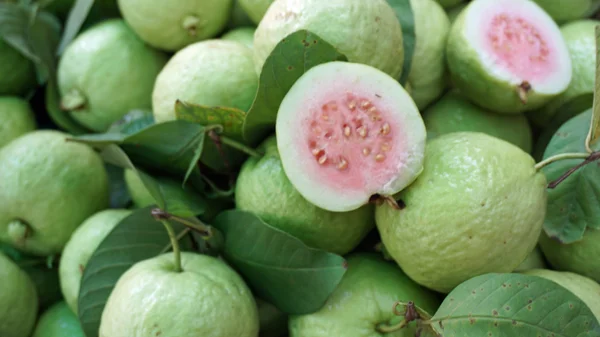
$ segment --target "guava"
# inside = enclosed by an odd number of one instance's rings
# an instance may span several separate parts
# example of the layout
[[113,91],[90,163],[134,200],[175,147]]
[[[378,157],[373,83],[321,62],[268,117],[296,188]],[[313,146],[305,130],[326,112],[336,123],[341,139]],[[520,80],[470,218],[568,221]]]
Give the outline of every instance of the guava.
[[120,209],[107,209],[96,213],[87,218],[73,233],[64,248],[61,256],[59,266],[60,284],[62,293],[65,301],[74,313],[78,313],[78,298],[81,280],[86,265],[96,249],[108,234],[126,217],[131,214],[132,210]]
[[193,43],[211,38],[217,35],[226,27],[233,8],[233,0],[155,0],[150,3],[144,0],[117,0],[121,15],[143,41],[156,48],[168,51],[176,51]]
[[4,39],[0,37],[0,95],[12,95],[23,96],[36,87],[36,72],[34,64],[31,60],[26,57],[19,51],[4,41]]
[[96,132],[104,132],[115,122],[132,110],[151,110],[152,105],[151,94],[157,76],[167,61],[166,55],[149,47],[120,19],[110,19],[97,24],[89,28],[76,37],[66,48],[60,60],[57,73],[59,90],[61,95],[61,108],[67,111],[73,119],[82,125]]
[[253,46],[254,34],[256,28],[252,27],[242,27],[230,31],[224,34],[220,39],[225,40],[235,41],[243,44],[252,50]]
[[0,148],[2,147],[14,139],[37,128],[37,124],[34,113],[31,108],[28,102],[21,98],[16,96],[0,96]]
[[261,158],[251,157],[242,165],[236,182],[235,197],[236,207],[253,213],[272,226],[284,231],[296,237],[311,247],[340,254],[345,254],[353,250],[374,227],[373,205],[366,205],[354,210],[346,212],[334,212],[323,209],[308,201],[300,194],[287,177],[283,168],[275,137],[269,137],[258,149],[265,154]]
[[258,297],[255,297],[259,316],[260,328],[259,337],[281,337],[286,335],[288,331],[288,315],[279,310],[276,306]]
[[451,8],[460,4],[466,0],[436,0],[442,7],[447,8]]
[[258,88],[258,75],[255,71],[252,58],[252,51],[240,42],[221,40],[207,40],[190,45],[179,51],[172,57],[157,77],[154,87],[152,97],[154,116],[157,123],[176,119],[175,104],[177,100],[189,103],[210,106],[220,106],[240,109],[246,112],[251,107]]
[[476,104],[489,110],[501,113],[514,114],[539,108],[566,90],[572,79],[572,69],[570,56],[564,39],[557,25],[548,14],[533,1],[511,0],[477,0],[472,2],[457,16],[449,34],[446,51],[448,65],[453,85]]
[[521,272],[534,269],[546,269],[547,267],[544,257],[538,245],[518,267],[513,272]]
[[404,60],[403,36],[401,26],[395,12],[385,0],[278,0],[271,5],[260,22],[255,33],[254,46],[254,56],[257,72],[261,71],[265,61],[279,42],[288,35],[299,30],[309,30],[331,44],[347,57],[350,62],[366,64],[379,69],[395,78],[399,78],[401,74]]
[[0,240],[8,243],[20,250],[27,253],[44,256],[60,253],[74,230],[89,216],[109,206],[109,183],[107,173],[101,158],[89,145],[68,141],[70,135],[60,131],[50,130],[37,130],[19,137],[0,149],[0,180],[2,184],[0,191]]
[[410,0],[411,5],[414,17],[415,25],[415,42],[413,58],[407,80],[406,87],[419,109],[423,109],[426,107],[441,95],[447,86],[447,71],[445,54],[445,50],[448,33],[450,29],[450,22],[446,13],[440,5],[434,0]]
[[426,150],[424,171],[415,182],[396,196],[405,209],[397,210],[384,203],[376,208],[375,219],[383,243],[389,253],[407,275],[420,284],[442,293],[447,293],[463,282],[473,277],[487,273],[510,273],[521,264],[536,246],[546,212],[546,179],[543,173],[536,171],[534,159],[518,147],[501,139],[479,132],[457,132],[439,136],[429,141]]
[[533,0],[549,14],[553,19],[559,23],[563,23],[591,16],[595,12],[600,8],[600,0],[572,0],[568,1],[560,0]]
[[386,325],[392,325],[399,322],[400,318],[393,313],[394,304],[398,301],[407,302],[412,301],[419,307],[432,314],[436,311],[440,303],[435,294],[415,283],[396,266],[371,253],[355,253],[347,257],[348,268],[341,281],[320,310],[309,314],[291,316],[289,325],[290,337],[314,337],[347,336],[359,337],[384,336],[410,337],[415,336],[415,330],[414,322],[407,327],[392,333],[385,333],[377,329]]
[[465,131],[482,132],[509,142],[519,147],[527,153],[531,152],[533,138],[531,128],[527,119],[523,114],[517,114],[513,115],[501,114],[486,110],[472,103],[456,91],[450,91],[433,105],[422,113],[429,139],[448,133]]
[[406,91],[396,80],[377,68],[359,63],[339,62],[328,62],[311,68],[296,81],[284,98],[279,108],[276,123],[277,144],[284,170],[292,184],[305,199],[323,209],[335,212],[344,212],[354,210],[366,204],[373,197],[388,197],[400,191],[412,182],[422,172],[426,133],[424,123],[416,105]]
[[32,337],[86,337],[76,314],[74,314],[64,300],[55,304],[42,313],[37,323],[34,331]]
[[2,280],[2,286],[0,286],[0,336],[13,337],[29,337],[34,328],[38,310],[38,301],[35,287],[33,283],[26,273],[19,268],[12,260],[2,253],[0,253],[0,280]]
[[224,337],[258,337],[259,321],[257,305],[250,290],[238,273],[224,262],[215,257],[188,252],[181,252],[181,262],[183,271],[177,272],[173,253],[168,253],[136,263],[120,277],[109,297],[101,317],[99,337],[132,336],[166,336],[189,337],[205,336]]
[[565,288],[571,292],[584,302],[596,317],[600,321],[600,284],[589,278],[575,273],[558,271],[546,269],[534,269],[523,272],[524,274],[541,277],[554,282]]
[[238,0],[240,5],[248,15],[255,24],[259,24],[266,13],[268,9],[275,0]]

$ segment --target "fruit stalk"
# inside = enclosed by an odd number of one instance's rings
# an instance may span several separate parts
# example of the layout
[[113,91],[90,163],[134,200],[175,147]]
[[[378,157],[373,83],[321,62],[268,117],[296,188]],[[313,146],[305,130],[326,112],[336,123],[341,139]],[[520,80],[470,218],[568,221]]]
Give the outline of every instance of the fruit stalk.
[[182,272],[181,261],[181,255],[180,248],[178,242],[178,240],[172,227],[168,221],[166,220],[160,220],[160,221],[164,226],[170,238],[171,244],[173,248],[174,257],[175,261],[175,271],[178,272]]

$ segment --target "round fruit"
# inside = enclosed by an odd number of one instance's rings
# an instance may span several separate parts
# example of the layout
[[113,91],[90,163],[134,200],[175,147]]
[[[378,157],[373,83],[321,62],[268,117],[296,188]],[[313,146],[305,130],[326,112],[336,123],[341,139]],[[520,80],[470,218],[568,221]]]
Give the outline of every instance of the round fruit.
[[78,298],[81,280],[85,266],[98,246],[104,239],[118,224],[123,219],[132,213],[130,210],[122,209],[107,209],[94,214],[86,219],[73,233],[66,245],[62,253],[59,266],[59,270],[61,290],[65,301],[74,313],[78,313]]
[[233,0],[155,0],[150,3],[143,0],[118,0],[118,4],[121,14],[125,20],[140,37],[151,46],[168,51],[176,51],[190,44],[211,38],[215,36],[224,29],[227,24],[231,14],[233,4]]
[[596,258],[600,252],[600,230],[594,229],[588,227],[585,232],[582,240],[568,244],[563,244],[549,237],[544,233],[540,238],[540,246],[546,258],[551,266],[560,271],[570,271],[593,279],[600,282],[600,260]]
[[575,273],[567,272],[563,272],[545,269],[535,269],[523,272],[524,274],[541,277],[547,279],[556,283],[570,291],[585,303],[596,317],[596,318],[600,320],[600,284],[589,278]]
[[439,302],[434,293],[421,287],[408,278],[397,266],[380,258],[376,255],[366,253],[352,254],[347,258],[348,268],[340,283],[320,310],[310,314],[290,317],[290,337],[362,336],[366,337],[377,336],[395,336],[404,337],[415,336],[415,328],[414,323],[395,333],[388,334],[378,330],[379,325],[389,325],[397,319],[393,312],[393,308],[396,301],[408,302],[412,301],[419,307],[432,314],[438,309]]
[[16,95],[20,96],[24,95],[36,86],[36,74],[34,64],[20,52],[4,41],[4,39],[0,39],[0,95]]
[[572,78],[571,60],[564,40],[557,25],[548,14],[532,1],[512,0],[473,0],[461,13],[452,26],[447,45],[447,60],[453,83],[464,95],[477,104],[490,110],[502,113],[516,113],[539,108],[553,98],[566,90]]
[[600,8],[600,0],[571,0],[567,2],[563,0],[533,0],[541,7],[555,20],[560,23],[561,23],[591,16],[594,12]]
[[32,337],[85,337],[85,333],[84,333],[78,318],[64,301],[62,301],[57,303],[42,313],[37,324]]
[[518,267],[513,272],[520,272],[529,270],[534,269],[544,269],[547,267],[542,253],[538,245]]
[[259,24],[262,19],[270,6],[275,0],[238,0],[241,6],[255,24]]
[[407,275],[420,284],[446,294],[463,281],[482,274],[511,272],[521,264],[536,246],[546,212],[546,177],[534,168],[535,163],[531,156],[508,142],[482,133],[468,132],[458,132],[440,136],[428,142],[424,171],[414,183],[396,196],[406,207],[400,211],[385,204],[376,208],[376,224],[386,249]]
[[466,0],[437,0],[437,1],[442,7],[446,8],[450,8],[456,6],[465,1]]
[[395,78],[399,78],[402,72],[404,56],[402,29],[394,11],[385,0],[278,0],[271,5],[256,30],[254,45],[254,56],[257,70],[259,74],[265,61],[279,42],[293,32],[304,29],[314,33],[335,47],[352,62],[370,65],[383,71]]
[[189,103],[210,106],[221,106],[235,108],[246,111],[251,107],[258,88],[258,75],[255,71],[252,59],[252,51],[240,42],[217,40],[207,40],[190,45],[175,54],[157,77],[152,96],[153,109],[156,122],[163,122],[176,119],[175,110],[175,104],[177,100]]
[[415,47],[413,57],[406,87],[419,109],[423,109],[440,96],[443,92],[447,84],[445,50],[448,33],[450,29],[450,22],[444,10],[438,3],[433,0],[410,0],[413,12],[415,24]]
[[260,326],[260,337],[280,337],[285,336],[288,331],[288,316],[272,304],[255,296],[258,309]]
[[258,149],[265,154],[260,158],[250,157],[242,166],[236,183],[235,198],[237,208],[254,213],[270,225],[280,229],[296,237],[309,246],[340,254],[345,254],[355,248],[374,226],[373,209],[372,205],[367,205],[349,212],[331,212],[320,208],[306,200],[294,187],[284,172],[278,151],[275,137],[269,137]]
[[0,98],[0,147],[2,147],[11,141],[26,133],[30,132],[36,129],[37,125],[34,114],[28,102],[19,97],[13,96],[4,96]]
[[253,27],[241,27],[243,28],[238,28],[230,31],[225,34],[221,37],[222,40],[226,40],[235,41],[243,44],[252,50],[253,44],[255,28]]
[[356,63],[330,62],[313,67],[297,80],[284,98],[279,108],[276,123],[277,144],[285,172],[292,184],[305,199],[319,207],[334,212],[350,211],[365,205],[374,195],[389,196],[398,192],[411,183],[422,170],[426,133],[424,123],[414,102],[401,85],[392,77],[373,67]]
[[521,114],[512,115],[500,114],[486,110],[475,105],[455,91],[451,91],[424,112],[423,117],[428,135],[430,139],[447,133],[467,131],[480,132],[502,139],[520,147],[522,150],[529,153],[531,151],[533,136],[527,118]]
[[58,82],[61,95],[61,107],[69,112],[73,119],[93,131],[104,132],[115,122],[134,109],[151,110],[151,94],[155,79],[158,74],[167,61],[166,55],[150,48],[120,19],[111,19],[98,24],[81,33],[66,49],[60,60],[58,68]]
[[173,253],[167,253],[160,256],[139,262],[133,266],[121,276],[108,299],[101,318],[99,337],[130,336],[166,336],[189,337],[203,336],[226,337],[258,337],[259,321],[257,306],[250,290],[241,277],[229,266],[215,257],[187,252],[181,252],[182,273],[175,270]]
[[25,252],[38,255],[50,255],[60,253],[73,232],[87,217],[109,205],[109,186],[108,177],[102,159],[90,146],[66,140],[70,135],[55,130],[37,130],[21,136],[0,149],[0,180],[2,184],[0,191],[0,240],[8,243]]
[[2,253],[0,253],[0,280],[2,280],[2,286],[0,286],[0,336],[15,337],[29,337],[34,327],[37,315],[38,307],[38,301],[36,291],[34,285],[26,273],[19,268],[15,263]]

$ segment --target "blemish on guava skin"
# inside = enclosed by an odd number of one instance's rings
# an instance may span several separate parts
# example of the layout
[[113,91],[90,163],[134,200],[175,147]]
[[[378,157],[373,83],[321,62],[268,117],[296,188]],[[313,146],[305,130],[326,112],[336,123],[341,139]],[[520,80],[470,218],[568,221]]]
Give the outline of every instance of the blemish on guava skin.
[[401,199],[397,199],[396,202],[400,210],[402,210],[406,208],[406,203]]

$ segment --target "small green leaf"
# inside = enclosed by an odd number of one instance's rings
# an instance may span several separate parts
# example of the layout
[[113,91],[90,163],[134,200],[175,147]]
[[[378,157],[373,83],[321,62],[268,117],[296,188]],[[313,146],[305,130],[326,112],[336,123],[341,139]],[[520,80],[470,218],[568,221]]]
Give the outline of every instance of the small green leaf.
[[299,30],[282,39],[266,60],[260,75],[258,92],[252,105],[244,121],[244,137],[249,144],[256,145],[265,137],[273,131],[280,103],[294,83],[309,69],[320,64],[333,61],[347,61],[347,58],[328,43],[315,34],[306,30]]
[[68,17],[66,21],[65,28],[63,35],[58,48],[58,53],[61,54],[64,50],[75,37],[77,35],[86,19],[94,3],[94,0],[75,0],[75,2],[69,13]]
[[[553,237],[566,244],[581,240],[587,227],[600,229],[600,172],[600,167],[595,162],[583,167],[575,172],[555,188],[548,190],[548,203],[547,212],[544,223],[544,229],[548,236]],[[585,152],[585,141],[587,136],[592,115],[592,108],[568,120],[561,126],[552,138],[544,154],[544,159],[563,153],[578,153]],[[550,164],[542,169],[548,180],[552,181],[557,179],[570,169],[583,161],[582,159],[567,159]],[[595,150],[600,150],[600,144],[595,144]]]
[[330,253],[307,247],[298,239],[284,232],[270,226],[251,213],[237,210],[230,210],[219,214],[215,220],[214,225],[222,231],[225,237],[224,256],[228,262],[236,268],[256,292],[258,296],[272,303],[282,311],[289,314],[306,314],[318,310],[326,301],[329,296],[338,285],[346,271],[346,262],[343,257]]
[[487,274],[475,277],[459,285],[447,296],[430,322],[431,326],[442,336],[552,336],[561,337],[600,336],[593,331],[600,325],[591,310],[575,295],[556,283],[537,276],[518,274]]
[[113,123],[106,133],[114,134],[116,133],[126,135],[130,135],[138,132],[149,126],[153,125],[155,122],[153,114],[151,112],[140,110],[132,110],[124,116],[119,120]]
[[399,81],[402,85],[406,84],[411,67],[415,48],[416,38],[414,14],[409,0],[387,0],[388,4],[393,8],[400,23],[402,28],[403,37],[404,59],[403,69],[401,77]]

